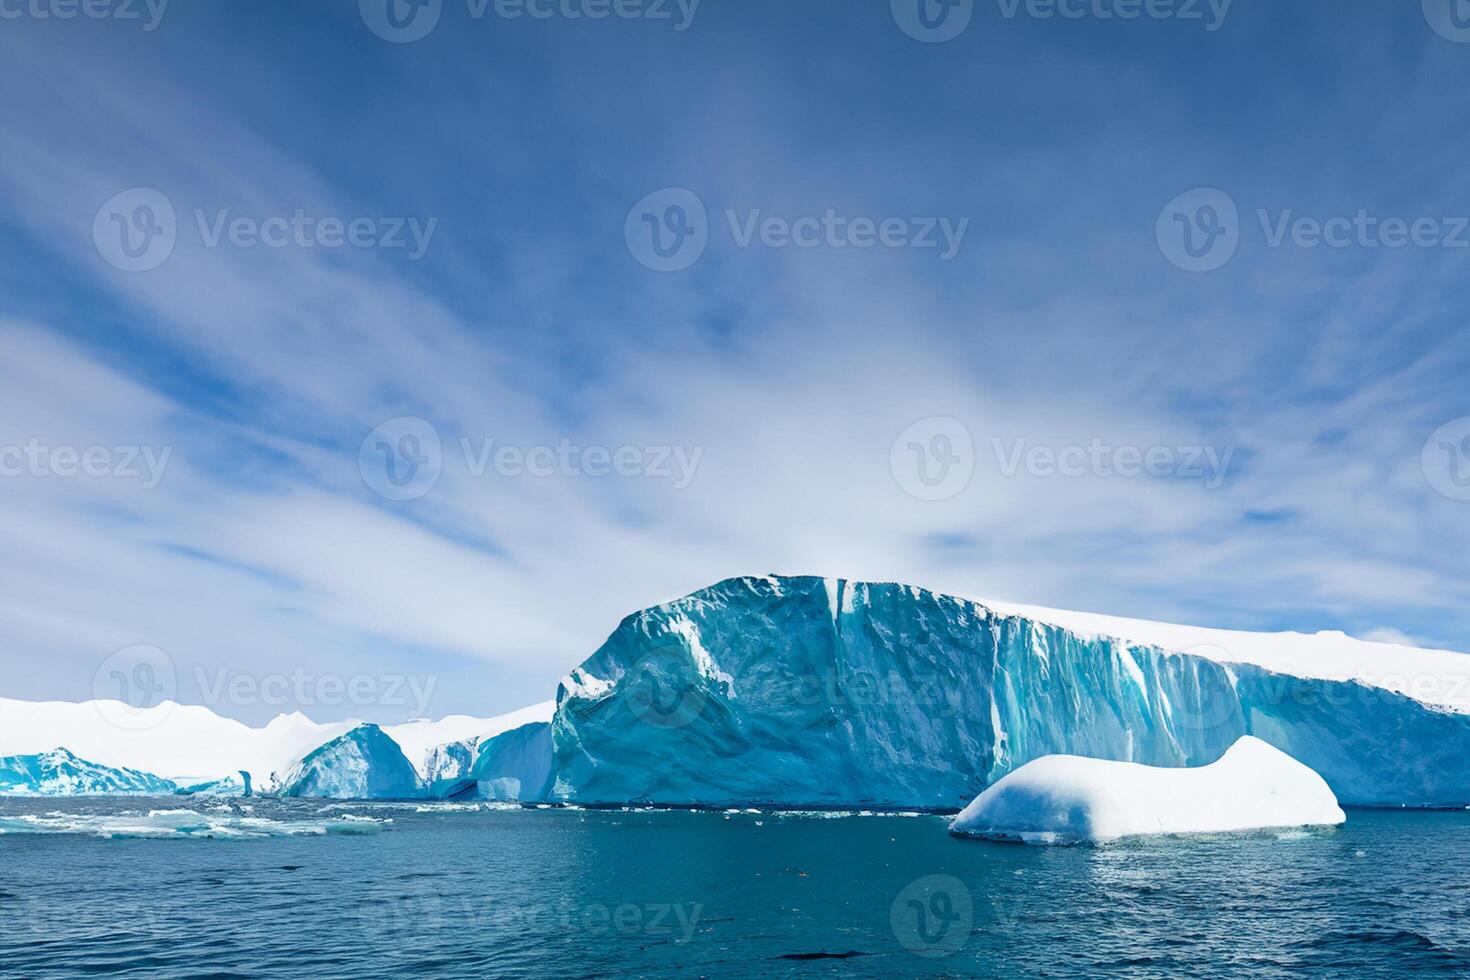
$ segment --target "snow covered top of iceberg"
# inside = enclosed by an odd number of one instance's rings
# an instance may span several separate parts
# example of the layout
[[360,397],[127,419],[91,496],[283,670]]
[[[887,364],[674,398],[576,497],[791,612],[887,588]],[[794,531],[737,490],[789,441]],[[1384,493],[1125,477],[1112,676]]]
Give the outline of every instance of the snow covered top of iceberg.
[[[1433,706],[1470,714],[1470,654],[1358,639],[1338,631],[1265,633],[1183,625],[1064,610],[944,592],[896,582],[868,582],[829,577],[823,579],[834,621],[841,612],[850,612],[873,587],[892,587],[972,604],[977,622],[985,619],[985,611],[1004,617],[1017,617],[1065,629],[1081,637],[1107,638],[1175,653],[1187,653],[1220,663],[1245,663],[1288,676],[1331,681],[1353,681],[1403,695]],[[627,619],[658,612],[674,617],[703,606],[705,597],[727,583],[740,583],[751,589],[766,588],[779,597],[811,576],[773,575],[735,577],[712,587],[647,608]],[[585,664],[560,681],[570,696],[595,701],[611,693],[617,679],[590,674]]]
[[1081,636],[1100,636],[1192,654],[1222,663],[1249,663],[1277,673],[1322,680],[1354,681],[1408,696],[1424,703],[1470,713],[1470,654],[1361,640],[1333,630],[1309,634],[1293,632],[1263,633],[1189,626],[1062,610],[977,598],[972,600],[1002,615],[1018,616],[1066,629]]
[[950,828],[954,834],[1040,843],[1095,842],[1148,834],[1208,833],[1258,829],[1341,824],[1346,818],[1329,786],[1315,771],[1253,736],[1243,736],[1216,762],[1196,768],[1169,768],[1064,755],[1045,756],[1019,767],[982,792],[955,820]]

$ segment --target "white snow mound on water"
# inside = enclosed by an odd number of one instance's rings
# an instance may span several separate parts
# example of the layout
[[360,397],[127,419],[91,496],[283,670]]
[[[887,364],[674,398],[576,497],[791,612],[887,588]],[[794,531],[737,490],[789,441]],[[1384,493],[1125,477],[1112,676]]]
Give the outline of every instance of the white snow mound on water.
[[1244,735],[1215,763],[1193,768],[1169,768],[1064,755],[1045,756],[1019,767],[982,792],[955,820],[950,831],[957,835],[1058,844],[1106,841],[1141,835],[1227,832],[1271,828],[1338,825],[1346,819],[1331,789],[1318,773],[1260,739]]

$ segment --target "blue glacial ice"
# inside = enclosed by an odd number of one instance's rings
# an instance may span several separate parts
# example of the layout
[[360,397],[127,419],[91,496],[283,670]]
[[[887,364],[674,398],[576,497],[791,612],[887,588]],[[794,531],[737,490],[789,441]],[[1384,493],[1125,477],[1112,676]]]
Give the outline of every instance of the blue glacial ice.
[[626,618],[603,646],[561,683],[552,731],[556,765],[551,799],[593,803],[961,808],[1002,776],[1032,759],[1058,753],[1163,766],[1200,766],[1216,761],[1243,735],[1253,735],[1319,772],[1345,804],[1458,805],[1470,800],[1470,716],[1357,681],[1306,678],[1068,630],[913,587],[816,577],[736,578]]
[[417,799],[424,795],[418,775],[398,744],[375,724],[362,724],[313,750],[294,766],[280,782],[278,794],[287,797],[316,797],[342,799]]
[[213,780],[179,785],[176,791],[178,795],[227,797],[236,798],[252,796],[252,781],[249,771],[239,770],[236,774]]
[[147,773],[131,769],[107,766],[81,759],[63,747],[43,753],[0,757],[0,795],[53,797],[95,795],[171,795],[178,789],[172,781]]
[[533,722],[489,738],[462,741],[439,747],[430,758],[428,796],[437,799],[511,801],[534,802],[545,799],[550,787],[552,760],[551,725],[544,722]]

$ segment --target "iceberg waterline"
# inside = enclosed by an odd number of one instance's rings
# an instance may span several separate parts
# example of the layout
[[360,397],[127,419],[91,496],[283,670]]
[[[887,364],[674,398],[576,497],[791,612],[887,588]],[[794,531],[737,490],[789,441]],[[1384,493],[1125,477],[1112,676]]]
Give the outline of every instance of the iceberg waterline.
[[[300,716],[289,726],[319,735],[256,784],[269,793],[363,798],[539,800],[597,805],[738,806],[957,810],[1011,771],[1033,759],[1059,753],[1174,767],[1211,764],[1243,735],[1254,735],[1318,770],[1345,804],[1450,805],[1470,800],[1470,714],[1407,697],[1373,681],[1332,679],[1318,662],[1302,667],[1303,676],[1265,669],[1251,658],[1280,665],[1301,644],[1262,636],[1275,660],[1246,645],[1204,656],[1109,638],[908,586],[805,577],[736,578],[626,618],[603,646],[563,681],[556,701],[503,717],[393,726],[317,726]],[[207,784],[244,754],[253,760],[240,776],[260,775],[259,735],[246,753],[222,748]],[[1184,639],[1189,628],[1108,620],[1135,635],[1156,629]],[[1363,651],[1354,653],[1392,664],[1399,648]],[[1036,610],[1049,618],[1073,616],[1088,629],[1103,618]],[[1430,652],[1434,663],[1464,655]],[[9,734],[0,709],[0,737]]]
[[1243,735],[1218,761],[1196,768],[1168,768],[1063,755],[1046,756],[1023,765],[983,791],[950,825],[954,835],[1054,844],[1109,841],[1131,836],[1223,832],[1339,825],[1347,819],[1322,776],[1259,739]]

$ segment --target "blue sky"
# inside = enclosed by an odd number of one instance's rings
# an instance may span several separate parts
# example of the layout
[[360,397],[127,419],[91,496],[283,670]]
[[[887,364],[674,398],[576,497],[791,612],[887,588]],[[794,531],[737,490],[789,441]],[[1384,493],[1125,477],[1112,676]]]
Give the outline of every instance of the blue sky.
[[[1074,19],[995,0],[956,7],[971,18],[952,39],[928,44],[903,31],[904,4],[838,2],[625,4],[632,17],[571,18],[597,1],[571,0],[516,19],[446,0],[425,37],[398,44],[371,31],[374,3],[167,4],[158,16],[58,19],[52,0],[27,0],[0,28],[0,446],[34,451],[0,480],[0,636],[10,697],[88,698],[109,655],[141,645],[162,650],[179,696],[255,722],[295,706],[318,718],[412,714],[403,704],[208,696],[221,677],[432,678],[426,714],[491,713],[541,699],[631,611],[739,573],[838,574],[1112,614],[1254,629],[1328,629],[1470,650],[1470,507],[1454,478],[1470,473],[1466,325],[1470,47],[1432,1],[1352,10],[1333,2],[1198,4],[1202,17],[1116,17],[1117,0],[1070,6]],[[1097,459],[1157,450],[1154,469],[1127,476]],[[1182,234],[1226,233],[1191,272]],[[678,249],[667,272],[639,234],[656,226]],[[67,474],[67,450],[100,449],[94,473]],[[1388,247],[1389,218],[1417,228],[1415,240]],[[120,253],[123,230],[162,252]],[[332,245],[336,238],[356,219],[364,245]],[[914,482],[919,461],[951,482]],[[1335,219],[1333,245],[1312,233]]]

